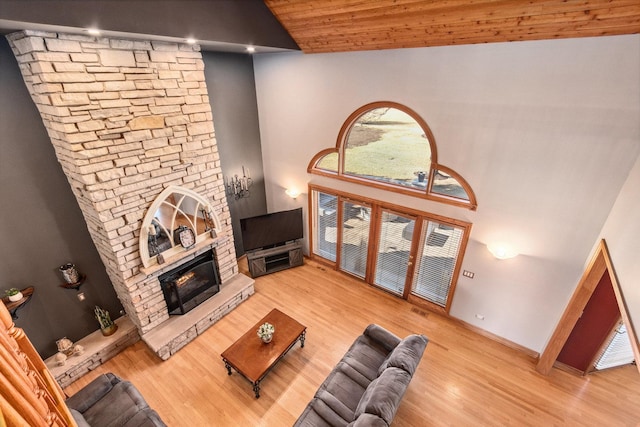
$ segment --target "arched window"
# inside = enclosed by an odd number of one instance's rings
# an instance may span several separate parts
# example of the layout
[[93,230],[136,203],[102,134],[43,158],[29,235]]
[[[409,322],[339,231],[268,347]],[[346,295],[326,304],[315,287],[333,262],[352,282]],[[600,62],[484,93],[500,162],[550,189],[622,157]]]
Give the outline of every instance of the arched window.
[[192,190],[178,186],[169,186],[155,200],[145,214],[140,232],[139,243],[140,258],[145,268],[157,264],[157,255],[161,254],[165,258],[169,258],[177,254],[184,252],[186,248],[182,246],[177,233],[185,228],[193,232],[193,245],[216,236],[217,231],[221,229],[220,221],[207,200],[196,192]]
[[457,172],[437,162],[437,151],[434,137],[425,121],[412,110],[405,106],[392,102],[374,102],[360,108],[350,115],[341,128],[336,147],[322,151],[313,158],[308,167],[308,172],[404,193],[409,195],[465,207],[474,210],[477,206],[475,196],[470,186]]

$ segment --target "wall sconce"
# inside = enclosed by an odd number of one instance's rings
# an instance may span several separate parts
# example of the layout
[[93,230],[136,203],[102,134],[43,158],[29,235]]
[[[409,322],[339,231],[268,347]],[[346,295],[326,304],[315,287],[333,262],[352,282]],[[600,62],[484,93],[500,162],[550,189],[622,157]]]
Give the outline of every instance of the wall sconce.
[[300,191],[294,188],[290,188],[289,190],[288,188],[285,192],[288,196],[295,200],[301,194]]
[[242,177],[239,177],[237,174],[232,177],[225,179],[226,194],[230,196],[233,195],[235,200],[242,198],[250,196],[249,188],[252,184],[252,180],[249,174],[249,170],[242,166]]
[[497,243],[488,244],[487,247],[493,256],[498,259],[508,259],[516,257],[518,254],[511,246],[503,242],[495,242]]

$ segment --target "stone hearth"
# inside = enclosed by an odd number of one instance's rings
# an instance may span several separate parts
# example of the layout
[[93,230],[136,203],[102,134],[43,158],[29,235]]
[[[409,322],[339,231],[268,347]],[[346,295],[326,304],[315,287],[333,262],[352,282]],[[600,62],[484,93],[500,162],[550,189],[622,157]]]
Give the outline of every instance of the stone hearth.
[[[60,163],[84,216],[87,226],[122,305],[143,339],[162,357],[166,358],[229,310],[231,304],[238,304],[253,293],[253,280],[239,277],[229,212],[226,200],[202,58],[197,45],[105,38],[37,31],[24,31],[7,36],[18,62],[27,87],[39,111]],[[210,239],[151,270],[142,267],[139,251],[139,237],[143,217],[156,197],[172,184],[195,191],[209,202],[220,226],[215,239]],[[212,298],[215,302],[180,321],[170,321],[158,278],[161,273],[211,248],[215,248],[222,282],[220,293]],[[161,332],[153,332],[159,326]]]

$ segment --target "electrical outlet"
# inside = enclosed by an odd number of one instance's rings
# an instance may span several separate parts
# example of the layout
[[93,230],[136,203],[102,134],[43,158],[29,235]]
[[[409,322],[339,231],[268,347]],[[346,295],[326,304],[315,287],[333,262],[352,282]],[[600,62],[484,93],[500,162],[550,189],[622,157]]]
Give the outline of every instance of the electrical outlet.
[[463,276],[466,277],[473,279],[475,274],[475,273],[472,272],[467,270],[463,270]]

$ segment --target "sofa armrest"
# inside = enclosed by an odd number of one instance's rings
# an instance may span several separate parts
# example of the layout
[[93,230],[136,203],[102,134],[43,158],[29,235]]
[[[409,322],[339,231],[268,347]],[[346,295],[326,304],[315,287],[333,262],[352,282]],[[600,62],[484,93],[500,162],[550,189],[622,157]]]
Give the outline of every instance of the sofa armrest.
[[401,341],[381,365],[378,370],[378,375],[380,375],[383,371],[389,367],[396,367],[404,370],[413,376],[422,357],[429,340],[424,335],[412,334]]
[[381,344],[387,351],[391,351],[400,343],[401,339],[397,336],[389,331],[376,324],[371,324],[364,330],[364,335],[368,336],[371,339]]
[[83,413],[106,395],[117,384],[122,380],[110,372],[99,376],[86,386],[75,394],[67,399],[65,403],[71,408]]

